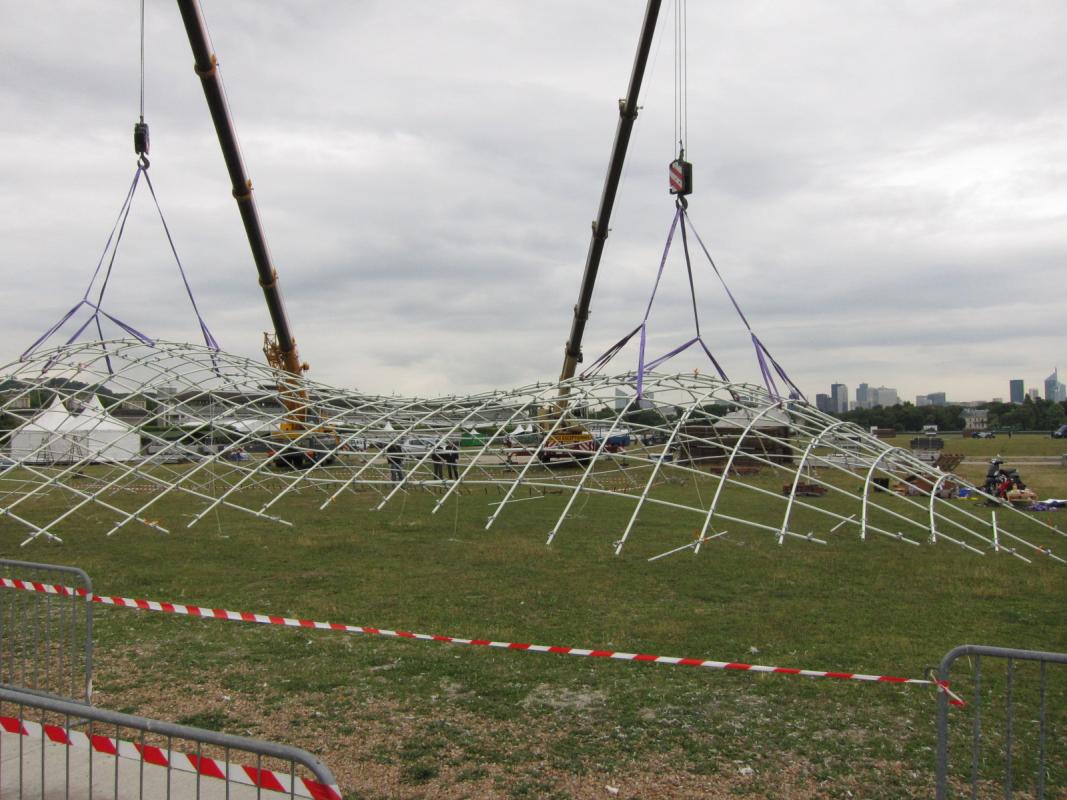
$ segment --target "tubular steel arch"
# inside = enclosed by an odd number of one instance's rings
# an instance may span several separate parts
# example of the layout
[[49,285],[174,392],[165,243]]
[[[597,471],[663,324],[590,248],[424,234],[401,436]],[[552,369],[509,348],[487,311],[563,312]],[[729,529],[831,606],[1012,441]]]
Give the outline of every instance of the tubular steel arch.
[[[547,544],[563,547],[562,525],[577,516],[579,496],[598,509],[581,524],[585,535],[603,534],[616,553],[636,547],[643,556],[701,549],[715,518],[730,524],[731,536],[787,536],[826,544],[843,524],[859,517],[862,537],[869,529],[915,545],[905,534],[924,535],[980,553],[1002,552],[1022,559],[1026,550],[1054,559],[1063,532],[1009,508],[997,520],[997,549],[986,533],[990,522],[938,494],[948,476],[931,466],[899,455],[876,437],[813,408],[801,399],[781,400],[763,387],[699,374],[642,374],[640,391],[635,373],[572,378],[562,399],[558,382],[432,399],[386,397],[345,390],[293,376],[238,356],[197,345],[120,339],[67,345],[1,367],[0,422],[8,432],[0,450],[11,459],[0,463],[0,532],[21,531],[23,543],[72,535],[90,510],[110,524],[109,535],[131,526],[165,534],[167,499],[180,498],[191,529],[216,509],[286,525],[299,524],[289,499],[312,491],[324,495],[319,511],[343,502],[356,514],[385,510],[402,498],[427,495],[430,515],[462,491],[468,504],[485,495],[487,527],[526,499],[540,498],[539,509],[556,515]],[[868,491],[876,470],[892,480],[916,474],[933,488],[928,499]],[[827,491],[824,498],[797,500],[800,475],[815,461],[827,469],[816,480]],[[796,505],[811,515],[815,530],[806,536],[787,530]],[[869,526],[868,517],[876,508],[900,524],[896,534]],[[303,428],[287,425],[294,386],[302,398]],[[446,478],[439,451],[454,444],[457,461]],[[946,527],[968,533],[959,540],[945,534]],[[734,469],[744,452],[746,470]],[[762,424],[779,413],[774,427]]]

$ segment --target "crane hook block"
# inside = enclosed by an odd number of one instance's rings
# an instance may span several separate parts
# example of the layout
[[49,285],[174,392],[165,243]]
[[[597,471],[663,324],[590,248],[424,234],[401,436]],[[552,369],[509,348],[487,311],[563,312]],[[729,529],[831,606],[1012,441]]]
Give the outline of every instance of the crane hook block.
[[135,124],[134,129],[134,140],[135,152],[141,156],[146,156],[149,152],[149,129],[147,124],[143,120]]
[[692,167],[691,163],[681,158],[679,158],[669,164],[670,188],[670,193],[676,195],[683,196],[691,194],[693,186]]

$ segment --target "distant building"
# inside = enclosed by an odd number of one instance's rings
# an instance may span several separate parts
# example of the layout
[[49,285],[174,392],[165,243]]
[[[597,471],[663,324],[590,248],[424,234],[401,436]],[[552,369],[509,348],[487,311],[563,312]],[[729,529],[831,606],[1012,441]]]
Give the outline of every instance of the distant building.
[[869,385],[866,383],[860,383],[856,390],[855,407],[860,409],[871,408],[871,403]]
[[984,408],[964,408],[961,413],[964,421],[964,429],[971,431],[985,430],[988,426],[988,409]]
[[1040,399],[1040,390],[1036,387],[1029,387],[1027,394],[1032,400],[1036,400]]
[[897,389],[882,386],[869,390],[869,407],[891,407],[899,404],[899,399]]
[[1052,374],[1047,377],[1044,382],[1044,399],[1055,402],[1060,402],[1067,399],[1067,388],[1058,380],[1058,366]]
[[943,406],[947,404],[946,392],[936,392],[934,393],[929,393],[927,397],[930,405]]
[[1009,388],[1010,402],[1014,404],[1020,404],[1024,402],[1025,394],[1025,387],[1023,379],[1011,379],[1009,382]]
[[831,385],[831,390],[830,394],[832,409],[833,413],[843,413],[849,411],[849,397],[848,388],[845,384],[835,383]]
[[13,410],[18,409],[30,409],[32,405],[32,392],[23,390],[21,391],[15,391],[0,393],[0,401],[5,407]]
[[915,406],[920,407],[926,406],[931,404],[930,400],[928,395],[916,395]]
[[818,393],[815,398],[815,405],[818,410],[828,413],[832,413],[831,402],[830,395],[823,393]]

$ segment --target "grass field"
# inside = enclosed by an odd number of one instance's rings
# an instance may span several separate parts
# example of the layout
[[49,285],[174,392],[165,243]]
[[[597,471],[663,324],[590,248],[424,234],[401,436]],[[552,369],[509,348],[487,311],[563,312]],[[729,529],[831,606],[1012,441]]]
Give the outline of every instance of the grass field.
[[[951,647],[967,642],[1067,652],[1067,567],[1044,559],[1030,565],[1001,554],[981,557],[947,545],[914,547],[883,539],[836,535],[826,547],[792,540],[779,547],[767,533],[732,533],[705,546],[697,558],[687,553],[648,564],[647,557],[673,546],[671,523],[644,525],[622,556],[612,556],[611,541],[629,515],[617,498],[591,498],[550,549],[544,545],[564,497],[520,503],[487,532],[482,528],[495,494],[464,493],[433,517],[427,513],[435,498],[419,492],[374,513],[375,494],[363,493],[318,512],[323,495],[311,491],[286,506],[292,529],[225,511],[186,531],[189,510],[178,499],[161,503],[155,513],[174,533],[165,536],[126,529],[108,539],[109,525],[89,514],[62,546],[17,547],[23,532],[0,518],[0,552],[5,557],[77,565],[89,572],[98,592],[411,631],[796,667],[919,677]],[[619,797],[931,797],[936,699],[929,688],[720,672],[196,620],[100,607],[96,624],[96,703],[104,707],[282,741],[314,751],[333,769],[348,797],[605,797],[615,787]],[[1067,448],[1046,436],[946,440],[946,449],[977,460],[1059,454]],[[1051,682],[1052,797],[1067,793],[1067,679]],[[1022,476],[1044,496],[1067,496],[1067,466],[1021,466]],[[1032,737],[1032,713],[1020,727],[1018,784],[1026,787],[1024,746]],[[960,467],[973,480],[985,473],[981,463]],[[1018,703],[1030,699],[1021,670]]]

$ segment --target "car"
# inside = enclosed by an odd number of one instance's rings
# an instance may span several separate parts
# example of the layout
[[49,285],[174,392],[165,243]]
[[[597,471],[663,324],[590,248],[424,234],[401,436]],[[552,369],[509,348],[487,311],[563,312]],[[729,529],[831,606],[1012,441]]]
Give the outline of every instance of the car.
[[10,458],[6,456],[0,455],[0,469],[5,469],[16,466],[16,462]]
[[1067,438],[1067,425],[1063,425],[1051,433],[1052,438]]
[[407,457],[417,459],[424,456],[438,448],[440,442],[436,439],[415,437],[407,437],[401,443],[402,450]]
[[975,431],[971,433],[971,437],[977,439],[990,439],[995,438],[995,433],[992,431]]

